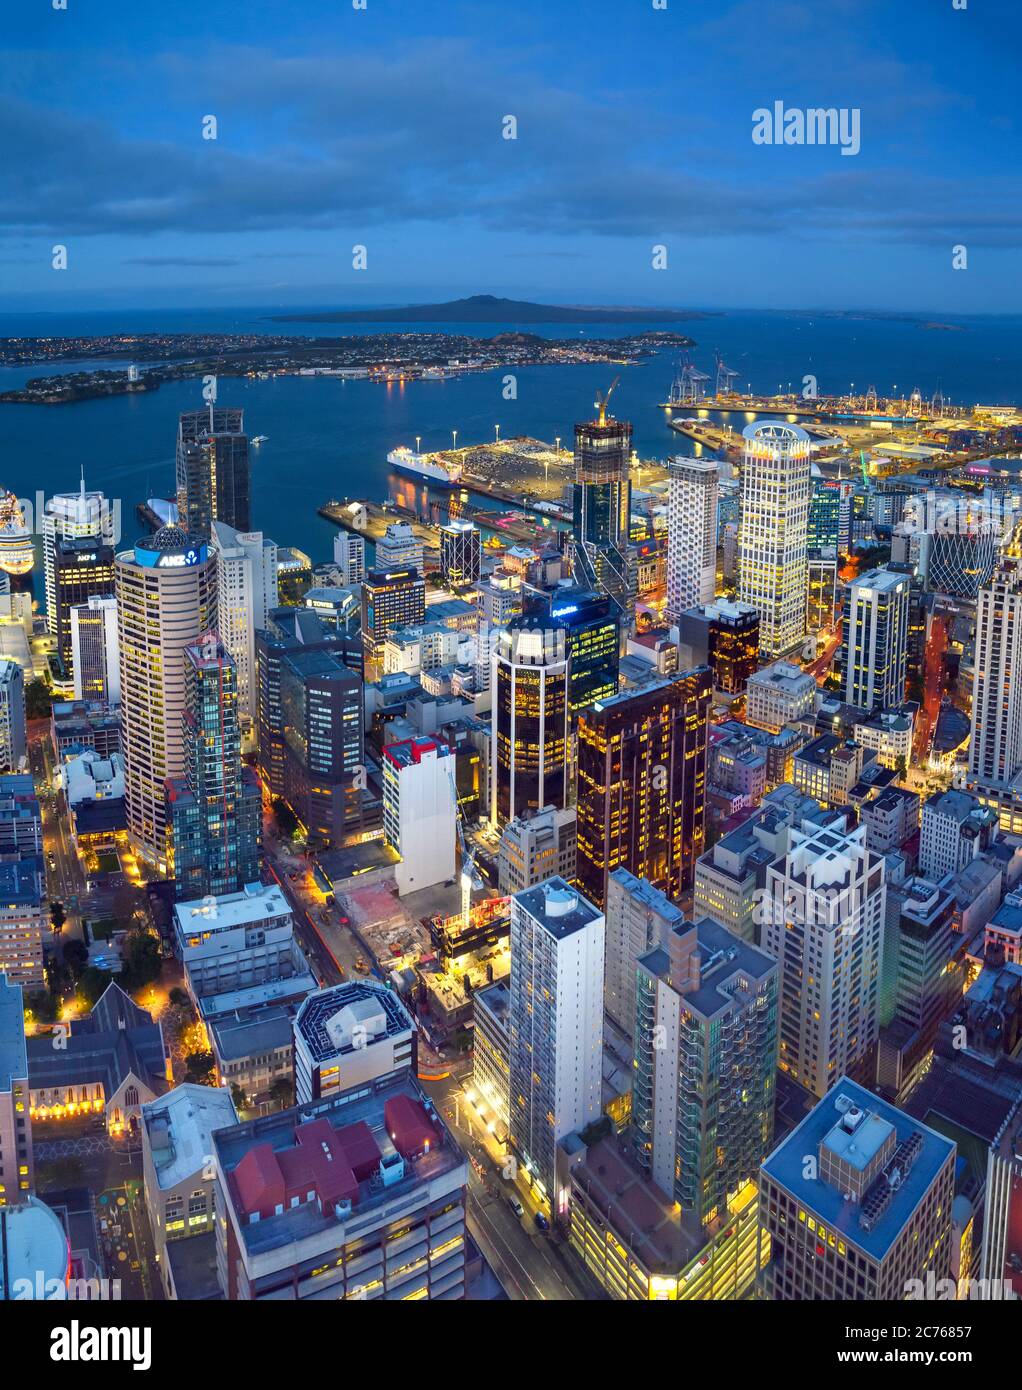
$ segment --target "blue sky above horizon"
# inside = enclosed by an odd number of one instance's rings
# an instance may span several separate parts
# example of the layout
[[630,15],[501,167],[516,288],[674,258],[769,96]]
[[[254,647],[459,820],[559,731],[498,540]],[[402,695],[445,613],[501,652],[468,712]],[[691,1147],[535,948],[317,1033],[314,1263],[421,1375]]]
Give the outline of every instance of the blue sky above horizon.
[[[68,0],[66,12],[36,0],[6,17],[0,93],[0,307],[22,311],[165,305],[384,305],[488,293],[553,302],[687,307],[858,308],[968,314],[1022,310],[1017,70],[1022,8],[1015,0],[973,0],[961,11],[948,0],[729,0],[697,7],[684,0],[593,0],[581,6],[546,1],[368,0],[365,12],[342,0],[287,6],[265,0],[175,0],[174,4],[125,5],[119,0]],[[856,107],[861,113],[861,152],[849,158],[834,147],[758,146],[751,139],[753,110],[780,102],[787,107]],[[53,244],[68,246],[70,269],[50,269]],[[367,246],[368,270],[352,270],[351,247]],[[218,140],[202,140],[202,117],[217,116]],[[651,269],[652,246],[667,246],[667,270]],[[968,247],[968,270],[952,270],[954,245]],[[500,137],[505,114],[518,118],[518,140]]]

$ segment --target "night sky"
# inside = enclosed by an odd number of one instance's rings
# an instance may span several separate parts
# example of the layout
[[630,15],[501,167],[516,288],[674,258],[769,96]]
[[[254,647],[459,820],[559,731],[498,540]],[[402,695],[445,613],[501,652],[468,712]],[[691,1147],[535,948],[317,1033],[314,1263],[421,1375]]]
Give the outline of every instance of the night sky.
[[[668,1],[664,11],[648,0],[367,0],[364,12],[344,0],[68,0],[65,12],[45,0],[13,0],[5,8],[0,105],[0,306],[11,310],[251,304],[394,304],[484,292],[557,302],[722,307],[819,307],[964,313],[1022,310],[1018,0],[875,0]],[[782,100],[786,108],[845,107],[860,111],[861,149],[753,144],[753,111]],[[57,273],[50,265],[53,244],[66,244],[71,268]],[[667,246],[667,270],[650,268],[654,245]],[[352,269],[354,244],[366,245],[368,270]],[[504,116],[517,117],[518,140],[502,139]],[[967,247],[968,269],[952,270],[954,246]],[[205,115],[217,117],[218,139],[201,138]]]

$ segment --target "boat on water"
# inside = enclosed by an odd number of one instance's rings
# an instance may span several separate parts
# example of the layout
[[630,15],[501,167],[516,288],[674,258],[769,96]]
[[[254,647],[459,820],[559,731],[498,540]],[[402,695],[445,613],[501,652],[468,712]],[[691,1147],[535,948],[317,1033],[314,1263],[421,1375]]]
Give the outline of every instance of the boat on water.
[[431,455],[418,453],[405,446],[399,446],[387,454],[387,461],[397,472],[421,479],[432,486],[454,488],[461,483],[461,464],[445,464],[439,455]]
[[32,570],[35,558],[31,531],[25,524],[23,512],[18,500],[13,493],[0,489],[0,569],[11,575],[26,575]]
[[268,436],[264,435],[257,435],[251,441],[253,445],[259,445],[268,440]]

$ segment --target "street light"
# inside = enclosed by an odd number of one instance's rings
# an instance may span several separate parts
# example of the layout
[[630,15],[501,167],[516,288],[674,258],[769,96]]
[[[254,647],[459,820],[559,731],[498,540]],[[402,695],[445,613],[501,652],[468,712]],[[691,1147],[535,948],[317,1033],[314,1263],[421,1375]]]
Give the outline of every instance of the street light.
[[456,449],[457,431],[455,428],[452,432],[453,444],[452,448]]

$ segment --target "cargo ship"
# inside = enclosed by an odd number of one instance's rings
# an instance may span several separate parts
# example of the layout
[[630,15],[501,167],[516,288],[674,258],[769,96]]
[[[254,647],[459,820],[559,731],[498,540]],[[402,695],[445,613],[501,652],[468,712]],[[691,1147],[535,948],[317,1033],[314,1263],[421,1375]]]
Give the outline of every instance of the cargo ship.
[[396,471],[422,480],[434,487],[454,488],[460,485],[462,472],[460,463],[444,464],[441,455],[430,455],[418,453],[405,446],[401,446],[389,452],[386,460]]

